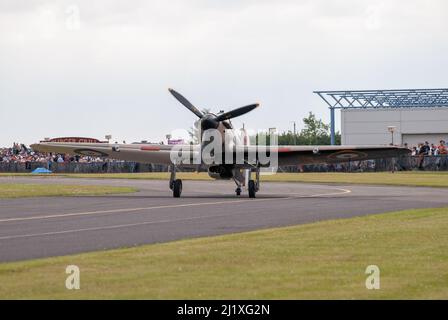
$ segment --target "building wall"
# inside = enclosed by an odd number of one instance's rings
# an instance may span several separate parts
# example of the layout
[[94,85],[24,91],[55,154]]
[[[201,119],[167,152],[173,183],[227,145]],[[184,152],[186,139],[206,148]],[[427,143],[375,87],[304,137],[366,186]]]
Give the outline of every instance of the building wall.
[[394,134],[394,144],[402,144],[406,142],[411,146],[419,142],[429,141],[431,143],[438,143],[440,139],[448,140],[448,108],[401,108],[399,109],[342,109],[341,114],[341,132],[342,144],[350,145],[355,144],[375,145],[376,144],[391,144],[391,134],[386,127],[391,126],[395,126],[396,130]]

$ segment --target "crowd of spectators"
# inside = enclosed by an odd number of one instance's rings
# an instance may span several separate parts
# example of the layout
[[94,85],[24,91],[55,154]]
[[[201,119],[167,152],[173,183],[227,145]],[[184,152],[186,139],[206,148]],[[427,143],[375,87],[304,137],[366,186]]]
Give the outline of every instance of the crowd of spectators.
[[[416,146],[410,148],[411,152],[411,156],[418,158],[417,167],[420,170],[424,170],[425,164],[425,159],[429,156],[437,156],[437,167],[447,167],[447,162],[448,148],[444,140],[440,140],[438,146],[433,143],[430,144],[427,140],[425,143],[420,143]],[[407,144],[403,145],[408,148]]]
[[55,154],[34,152],[33,150],[29,148],[25,145],[20,143],[14,143],[12,147],[6,148],[0,148],[0,162],[13,163],[25,163],[38,162],[46,164],[51,164],[52,162],[63,163],[77,162],[81,163],[104,162],[104,159],[100,157],[80,156],[72,156],[61,154]]
[[[420,156],[418,155],[428,156],[435,155],[433,156],[442,155],[447,155],[448,153],[448,149],[444,140],[440,140],[438,146],[433,143],[430,144],[427,140],[425,143],[419,143],[418,145],[411,148],[410,149],[412,152],[411,156]],[[408,147],[409,146],[405,143],[404,147]]]

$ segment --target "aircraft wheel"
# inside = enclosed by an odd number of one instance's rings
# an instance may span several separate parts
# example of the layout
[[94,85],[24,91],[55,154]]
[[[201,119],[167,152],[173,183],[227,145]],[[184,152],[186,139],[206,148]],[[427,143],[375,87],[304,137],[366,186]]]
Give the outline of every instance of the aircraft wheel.
[[240,196],[242,191],[240,187],[238,187],[235,192],[236,192],[236,195],[239,196]]
[[248,189],[249,193],[249,197],[251,198],[255,198],[256,196],[256,185],[254,180],[249,180]]
[[181,196],[182,190],[182,180],[180,179],[175,179],[173,183],[173,197],[178,198]]

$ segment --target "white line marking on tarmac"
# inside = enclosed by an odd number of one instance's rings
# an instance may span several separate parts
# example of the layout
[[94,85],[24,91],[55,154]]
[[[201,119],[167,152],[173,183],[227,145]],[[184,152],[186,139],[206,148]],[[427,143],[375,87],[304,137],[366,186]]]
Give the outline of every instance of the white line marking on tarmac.
[[40,220],[56,218],[60,218],[78,216],[83,216],[101,214],[109,214],[127,212],[131,212],[151,210],[157,209],[176,208],[196,206],[218,204],[242,202],[248,201],[246,200],[235,200],[233,201],[210,202],[196,203],[183,204],[175,205],[169,205],[148,207],[132,208],[127,208],[106,210],[85,212],[72,213],[52,215],[35,216],[31,217],[1,219],[0,223],[9,222],[19,221],[36,220]]
[[[72,233],[91,231],[107,230],[130,227],[138,226],[155,224],[176,222],[197,220],[207,218],[216,218],[234,215],[239,213],[229,213],[231,214],[226,214],[207,216],[200,216],[185,218],[167,220],[151,221],[129,224],[124,224],[108,226],[66,230],[43,233],[29,234],[8,236],[0,237],[0,240],[8,240],[22,238],[26,238],[42,236],[56,235]],[[335,195],[341,195],[346,194],[352,191],[345,189],[337,189],[339,190],[343,190],[343,192],[333,193],[319,194],[304,196],[293,197],[261,199],[251,200],[228,201],[224,201],[224,203],[232,203],[249,201],[254,202],[252,201],[282,200],[299,198],[312,197],[326,196]]]
[[[213,202],[191,203],[187,204],[169,205],[156,206],[150,207],[130,208],[126,208],[106,210],[83,212],[49,215],[16,218],[12,218],[0,219],[0,223],[23,221],[34,220],[40,220],[58,218],[72,217],[77,216],[86,216],[100,214],[109,214],[126,212],[129,213],[139,211],[145,211],[158,209],[177,208],[198,206],[211,205],[251,202],[256,202],[270,200],[281,200],[295,198],[303,198],[323,196],[340,195],[352,192],[351,190],[339,188],[331,188],[337,190],[341,190],[342,192],[306,195],[291,197],[268,198],[258,199],[250,199],[232,200]],[[298,193],[287,193],[291,195],[295,195]]]
[[0,237],[0,240],[8,240],[20,238],[25,238],[43,236],[55,235],[80,232],[91,231],[107,230],[114,229],[138,226],[155,224],[175,222],[195,220],[203,218],[214,218],[228,216],[235,214],[235,213],[231,214],[226,214],[210,216],[201,216],[186,218],[167,220],[151,221],[138,223],[128,224],[115,225],[102,227],[96,227],[80,229],[75,229],[59,231],[52,232],[31,234],[19,235]]
[[[207,216],[200,216],[185,218],[167,220],[151,221],[129,224],[124,224],[108,226],[66,230],[41,233],[29,234],[6,236],[0,237],[0,240],[10,240],[14,239],[35,237],[42,236],[56,235],[72,233],[91,231],[107,230],[130,227],[146,225],[196,220],[207,218],[216,218],[234,215],[239,213],[231,213],[229,214]],[[339,188],[334,188],[337,190],[341,190],[342,192],[329,193],[279,198],[257,199],[252,199],[229,201],[214,202],[189,204],[166,206],[162,206],[143,208],[122,209],[101,211],[72,214],[70,215],[89,215],[101,213],[110,213],[136,211],[166,208],[171,208],[193,206],[207,205],[229,203],[236,203],[275,200],[282,200],[302,198],[316,197],[338,195],[342,195],[351,193],[351,190]],[[64,217],[68,215],[58,215],[56,216],[46,216],[23,218],[16,218],[19,219],[25,219],[30,220],[30,218],[39,219],[47,219],[57,217]]]

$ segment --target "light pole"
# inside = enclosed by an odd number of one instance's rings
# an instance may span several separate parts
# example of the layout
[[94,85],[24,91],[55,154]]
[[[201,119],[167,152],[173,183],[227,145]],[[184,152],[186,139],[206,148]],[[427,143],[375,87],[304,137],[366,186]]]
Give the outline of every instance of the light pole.
[[296,121],[292,121],[293,125],[293,144],[296,145]]
[[388,128],[387,126],[388,130],[391,134],[391,145],[394,145],[394,133],[396,129],[396,126],[388,126]]
[[112,135],[108,134],[110,135],[105,135],[105,138],[108,142],[109,144],[111,139],[112,139]]
[[[391,134],[391,146],[395,145],[394,144],[394,133],[396,129],[396,126],[387,126],[388,130]],[[392,168],[391,172],[394,173],[395,171],[395,158],[391,158],[392,162],[391,161]]]

